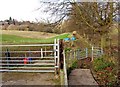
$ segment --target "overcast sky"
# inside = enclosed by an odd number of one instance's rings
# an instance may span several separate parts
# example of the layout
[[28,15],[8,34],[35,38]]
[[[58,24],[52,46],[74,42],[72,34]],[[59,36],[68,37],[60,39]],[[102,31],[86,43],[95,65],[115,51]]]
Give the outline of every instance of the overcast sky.
[[[38,11],[39,10],[36,11],[37,8],[41,7],[40,0],[0,0],[0,20],[10,19],[8,18],[11,17],[20,21],[24,20],[35,21],[36,21],[35,18],[37,18],[40,22],[40,20],[48,18],[49,15],[47,14],[43,14],[40,10]],[[51,1],[55,2],[57,0],[45,0],[47,1]],[[59,0],[62,1],[64,0]],[[120,1],[120,0],[116,0],[119,1]],[[79,1],[81,0],[77,0]],[[107,0],[103,0],[105,1]]]
[[13,18],[21,21],[24,20],[36,21],[35,18],[39,19],[40,21],[41,18],[44,19],[48,16],[47,15],[42,13],[42,15],[40,11],[36,11],[36,9],[40,7],[40,3],[39,0],[0,0],[0,20],[10,19],[8,18],[11,17]]

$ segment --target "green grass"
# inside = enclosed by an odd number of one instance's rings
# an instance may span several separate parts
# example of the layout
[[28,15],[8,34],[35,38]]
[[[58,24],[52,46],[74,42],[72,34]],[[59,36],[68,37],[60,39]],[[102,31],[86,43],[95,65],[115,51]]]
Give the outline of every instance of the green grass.
[[61,34],[61,35],[50,38],[46,39],[42,38],[41,39],[31,38],[27,38],[14,35],[12,35],[2,34],[1,37],[3,38],[0,38],[0,41],[2,41],[2,44],[17,44],[30,43],[50,43],[54,41],[54,39],[62,39],[66,38],[69,34]]

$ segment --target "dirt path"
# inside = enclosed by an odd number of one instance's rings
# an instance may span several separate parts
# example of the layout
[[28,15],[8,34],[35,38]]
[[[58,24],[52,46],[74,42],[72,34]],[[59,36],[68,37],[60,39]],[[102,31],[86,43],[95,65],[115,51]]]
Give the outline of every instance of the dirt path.
[[54,73],[2,73],[2,85],[59,85],[60,83],[59,84],[59,79],[55,79],[54,76],[55,78]]
[[69,81],[69,85],[96,85],[94,86],[98,85],[96,81],[94,79],[89,69],[76,69],[74,70],[70,73],[68,83]]

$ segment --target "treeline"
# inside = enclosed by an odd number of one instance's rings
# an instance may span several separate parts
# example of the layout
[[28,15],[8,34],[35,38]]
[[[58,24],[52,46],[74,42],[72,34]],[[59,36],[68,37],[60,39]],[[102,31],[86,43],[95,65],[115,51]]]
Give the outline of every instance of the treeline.
[[62,33],[59,29],[58,24],[57,23],[49,24],[51,23],[40,22],[42,23],[38,22],[40,23],[34,23],[36,22],[33,23],[29,21],[23,21],[21,22],[11,18],[11,16],[8,20],[0,21],[1,23],[0,24],[2,24],[2,29],[5,30],[12,30],[27,31],[36,31],[41,32],[56,33]]

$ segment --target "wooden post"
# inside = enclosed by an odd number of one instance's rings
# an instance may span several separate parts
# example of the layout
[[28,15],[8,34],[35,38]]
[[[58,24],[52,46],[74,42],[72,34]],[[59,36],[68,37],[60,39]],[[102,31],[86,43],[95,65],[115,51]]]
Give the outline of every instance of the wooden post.
[[67,68],[65,58],[65,51],[64,49],[63,54],[64,66],[64,83],[65,87],[68,87],[68,83],[67,74]]
[[60,54],[60,69],[63,69],[63,51],[64,47],[63,49],[64,44],[63,46],[63,40],[61,39],[59,43],[60,50],[59,54],[60,52],[59,56]]
[[93,55],[94,57],[93,51],[94,49],[92,45],[92,62],[93,60]]

